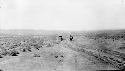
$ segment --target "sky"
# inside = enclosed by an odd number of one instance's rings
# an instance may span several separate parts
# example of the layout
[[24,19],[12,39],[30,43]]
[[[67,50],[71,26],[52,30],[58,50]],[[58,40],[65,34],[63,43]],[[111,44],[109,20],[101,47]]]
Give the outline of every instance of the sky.
[[123,0],[0,0],[0,29],[27,29],[46,30],[65,30],[65,31],[69,30],[73,31],[90,30],[94,30],[113,29],[123,29],[125,28],[124,23],[125,25],[125,1]]

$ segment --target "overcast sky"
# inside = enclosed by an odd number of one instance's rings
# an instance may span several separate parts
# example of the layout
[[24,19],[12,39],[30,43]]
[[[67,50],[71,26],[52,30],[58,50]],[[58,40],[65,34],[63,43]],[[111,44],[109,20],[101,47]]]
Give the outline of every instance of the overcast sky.
[[123,29],[125,28],[124,23],[125,25],[125,4],[124,0],[0,0],[0,29],[32,29],[51,30],[79,30],[89,30],[108,29],[118,29],[122,28]]

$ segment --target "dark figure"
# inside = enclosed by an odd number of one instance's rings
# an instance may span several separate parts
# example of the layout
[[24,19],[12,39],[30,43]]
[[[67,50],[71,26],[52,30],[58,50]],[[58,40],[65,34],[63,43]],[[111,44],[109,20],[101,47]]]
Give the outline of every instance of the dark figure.
[[61,36],[59,36],[61,40],[62,41],[63,41],[63,37]]
[[70,36],[70,41],[74,40],[73,39],[73,36],[71,34]]

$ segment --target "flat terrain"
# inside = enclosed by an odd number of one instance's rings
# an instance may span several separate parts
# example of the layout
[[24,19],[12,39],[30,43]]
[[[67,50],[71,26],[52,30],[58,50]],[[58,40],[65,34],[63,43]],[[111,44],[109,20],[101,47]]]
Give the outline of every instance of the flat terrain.
[[125,35],[124,31],[116,31],[118,32],[113,31],[109,32],[110,31],[102,31],[96,32],[94,31],[86,33],[74,32],[68,32],[48,34],[40,34],[40,32],[37,34],[36,34],[32,32],[30,34],[20,33],[18,30],[15,34],[14,32],[9,33],[2,31],[0,37],[0,69],[4,71],[84,71],[103,70],[124,70],[125,68]]

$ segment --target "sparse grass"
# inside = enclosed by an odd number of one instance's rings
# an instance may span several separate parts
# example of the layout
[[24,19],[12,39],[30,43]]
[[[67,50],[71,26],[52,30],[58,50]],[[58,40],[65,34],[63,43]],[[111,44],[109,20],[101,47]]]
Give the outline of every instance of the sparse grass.
[[[6,37],[0,37],[0,56],[1,54],[2,58],[11,57],[18,57],[22,58],[22,61],[27,62],[27,60],[31,61],[32,62],[36,62],[40,64],[40,63],[42,64],[47,63],[44,65],[46,65],[51,68],[58,68],[58,66],[65,65],[65,63],[68,64],[68,60],[70,62],[69,60],[73,60],[70,58],[73,58],[72,56],[70,57],[69,50],[76,52],[76,53],[86,55],[88,57],[89,57],[88,53],[80,51],[80,48],[81,49],[85,49],[83,50],[89,51],[93,53],[97,53],[101,55],[101,53],[105,53],[105,57],[106,56],[110,55],[116,57],[116,56],[112,54],[115,49],[116,51],[122,49],[123,46],[124,48],[124,39],[120,38],[122,39],[115,38],[117,39],[107,38],[107,36],[114,36],[112,35],[119,36],[117,35],[108,33],[107,35],[104,31],[101,35],[101,33],[100,31],[98,35],[98,33],[92,35],[92,37],[90,33],[88,36],[84,34],[83,35],[81,34],[73,33],[73,41],[70,41],[69,39],[69,35],[67,35],[72,33],[69,33],[65,35],[64,34],[62,38],[64,39],[62,42],[58,36],[62,35],[63,34],[49,35],[43,36],[25,35],[17,36],[19,35],[8,37],[8,35],[6,39]],[[73,68],[78,70],[76,71],[80,71],[79,67],[78,66],[75,67],[78,67],[78,68]],[[84,65],[84,60],[80,61],[82,62],[81,65]],[[108,53],[105,52],[109,50],[113,52]],[[82,55],[81,59],[87,58],[83,56]],[[17,54],[17,55],[18,56],[13,56],[13,54]],[[100,61],[95,59],[95,61],[99,62]],[[99,66],[101,63],[98,63],[98,67]],[[60,45],[64,45],[65,46],[60,46]],[[102,61],[102,66],[103,66],[103,62]],[[65,48],[65,50],[63,49],[61,48]],[[82,67],[86,67],[88,66],[84,66]],[[28,65],[31,66],[32,68],[32,65]],[[76,59],[79,60],[79,58]],[[64,51],[59,51],[62,50]],[[17,65],[19,64],[18,62]],[[76,63],[71,63],[74,64]],[[83,69],[85,68],[80,68]],[[79,51],[77,51],[78,49]],[[16,53],[20,53],[18,54]],[[92,56],[94,56],[93,54]],[[98,56],[97,58],[99,58]],[[118,59],[120,59],[119,57]],[[75,64],[77,65],[77,63]],[[71,66],[73,66],[72,64]],[[97,66],[96,68],[98,68]],[[120,55],[120,52],[119,53]],[[37,60],[34,60],[35,59]],[[94,59],[93,60],[94,62]],[[112,60],[113,62],[113,59]],[[41,61],[43,62],[40,62]],[[80,62],[79,63],[80,65]],[[89,69],[89,66],[88,67]]]

